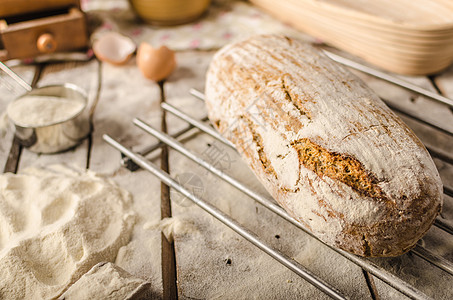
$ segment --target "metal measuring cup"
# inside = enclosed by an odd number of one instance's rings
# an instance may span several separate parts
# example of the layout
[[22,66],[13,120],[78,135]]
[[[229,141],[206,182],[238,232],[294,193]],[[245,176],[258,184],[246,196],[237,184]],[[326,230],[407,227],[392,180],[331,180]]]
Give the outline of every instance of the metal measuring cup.
[[36,153],[55,153],[64,151],[74,147],[80,143],[89,133],[91,128],[86,111],[87,103],[87,96],[84,90],[73,84],[52,85],[35,88],[34,89],[21,78],[0,61],[0,68],[25,89],[29,91],[12,101],[19,101],[25,97],[32,96],[47,96],[76,101],[82,103],[81,109],[69,117],[65,119],[36,126],[17,124],[13,119],[9,118],[15,126],[15,135],[21,145]]

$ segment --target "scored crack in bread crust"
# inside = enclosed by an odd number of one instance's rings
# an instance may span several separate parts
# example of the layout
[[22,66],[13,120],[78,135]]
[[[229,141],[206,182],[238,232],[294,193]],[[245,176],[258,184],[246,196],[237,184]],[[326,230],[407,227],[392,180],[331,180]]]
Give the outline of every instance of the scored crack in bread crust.
[[395,256],[410,250],[432,225],[442,206],[442,184],[436,168],[426,149],[414,134],[363,82],[347,70],[333,62],[317,49],[285,37],[268,35],[255,37],[224,47],[214,56],[207,74],[205,94],[209,117],[216,128],[233,143],[267,190],[284,209],[326,243],[362,256]]

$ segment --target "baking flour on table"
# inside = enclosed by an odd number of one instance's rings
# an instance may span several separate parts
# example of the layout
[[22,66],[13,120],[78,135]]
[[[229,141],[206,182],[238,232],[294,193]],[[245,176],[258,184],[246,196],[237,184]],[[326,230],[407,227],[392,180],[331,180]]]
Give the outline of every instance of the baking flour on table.
[[132,200],[130,194],[111,181],[100,177],[91,172],[78,172],[60,165],[45,168],[30,168],[19,174],[6,173],[0,176],[0,265],[0,299],[52,299],[57,297],[76,281],[94,265],[102,261],[114,261],[120,248],[129,242],[135,219],[135,213],[131,210]]

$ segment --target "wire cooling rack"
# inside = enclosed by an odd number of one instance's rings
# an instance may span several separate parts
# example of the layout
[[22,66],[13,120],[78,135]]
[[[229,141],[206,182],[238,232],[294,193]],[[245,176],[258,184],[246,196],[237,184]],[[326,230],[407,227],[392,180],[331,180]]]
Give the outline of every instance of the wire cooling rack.
[[[183,195],[204,210],[235,231],[247,240],[317,288],[334,299],[347,299],[339,290],[311,272],[294,260],[265,243],[256,235],[248,230],[228,216],[187,189],[167,173],[144,157],[163,145],[167,145],[217,176],[282,218],[315,238],[303,225],[295,220],[271,199],[261,195],[247,186],[186,148],[177,138],[192,129],[196,128],[228,146],[234,148],[234,146],[209,125],[205,124],[206,117],[200,120],[195,119],[168,103],[161,103],[162,109],[187,123],[186,127],[172,135],[167,134],[154,128],[140,119],[134,119],[133,123],[143,130],[157,138],[160,142],[150,146],[139,153],[134,152],[124,146],[108,135],[103,136],[105,141],[125,155],[122,161],[123,165],[132,171],[141,167],[155,175],[163,182]],[[368,259],[360,257],[339,249],[326,245],[350,261],[410,298],[415,299],[430,299],[427,295],[405,281]],[[361,65],[331,53],[326,53],[336,61],[433,99],[453,107],[453,101],[403,81],[399,79]],[[449,274],[453,277],[453,263],[417,244],[410,252]],[[388,105],[393,109],[414,119],[429,125],[453,137],[453,132],[439,124],[435,124],[402,108]],[[428,150],[432,156],[451,164],[453,161],[453,157],[444,153],[440,153],[427,145]],[[435,221],[434,225],[449,234],[453,235],[453,227],[438,216]],[[191,94],[199,99],[204,101],[204,95],[196,90],[191,90]],[[443,193],[449,196],[453,196],[453,191],[446,186]]]

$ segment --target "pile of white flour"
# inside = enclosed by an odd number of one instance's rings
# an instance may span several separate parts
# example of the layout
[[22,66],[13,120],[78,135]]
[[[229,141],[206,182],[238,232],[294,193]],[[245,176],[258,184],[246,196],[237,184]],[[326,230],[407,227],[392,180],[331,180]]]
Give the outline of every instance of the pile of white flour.
[[61,166],[54,166],[44,169],[30,168],[18,175],[7,173],[0,176],[0,266],[0,299],[51,299],[59,296],[94,265],[102,261],[114,261],[120,248],[129,242],[136,216],[131,209],[132,201],[130,194],[113,183],[90,172],[80,172]]
[[15,124],[24,127],[40,127],[59,123],[65,121],[78,114],[85,107],[85,103],[79,100],[50,96],[43,96],[29,95],[18,99],[18,100],[11,102],[7,109],[8,116]]

